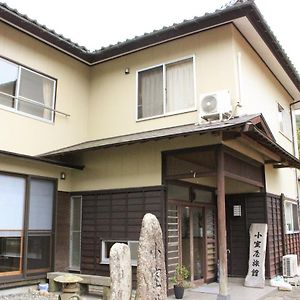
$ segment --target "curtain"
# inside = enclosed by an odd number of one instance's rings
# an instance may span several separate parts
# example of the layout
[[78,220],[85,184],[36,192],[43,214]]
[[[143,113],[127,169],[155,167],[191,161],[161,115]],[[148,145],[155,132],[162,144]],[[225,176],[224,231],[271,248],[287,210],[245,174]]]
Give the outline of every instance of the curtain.
[[[52,104],[53,98],[53,91],[54,87],[53,86],[53,82],[46,78],[43,78],[43,92],[44,106],[52,108],[53,106],[53,102]],[[51,120],[52,118],[53,111],[52,111],[48,109],[44,108],[44,113],[43,117],[46,119]]]
[[[40,75],[23,68],[22,67],[21,72],[19,95],[28,99],[32,100],[48,107],[52,107],[54,85],[53,81]],[[22,100],[21,98],[18,109],[26,113],[46,119],[51,120],[52,115],[52,111],[34,103],[30,103]]]
[[[0,198],[0,236],[21,236],[22,231],[24,222],[24,214],[25,192],[25,178],[4,175],[0,175],[0,187],[1,191]],[[13,230],[11,232],[6,230]]]
[[283,116],[282,114],[283,124],[283,133],[289,138],[291,138],[292,134],[291,121],[291,116],[289,112],[289,111],[284,109],[282,112]]
[[139,73],[138,110],[138,118],[144,118],[163,114],[163,70],[162,66],[148,70]]
[[289,231],[292,231],[293,229],[293,219],[292,204],[287,202],[285,204],[285,220],[287,228],[285,228]]
[[299,225],[298,212],[298,208],[297,204],[293,204],[292,206],[293,210],[293,219],[294,231],[298,231],[299,229]]
[[193,64],[193,59],[188,59],[183,61],[172,64],[166,65],[166,87],[167,93],[166,112],[172,112],[194,107],[194,87]]

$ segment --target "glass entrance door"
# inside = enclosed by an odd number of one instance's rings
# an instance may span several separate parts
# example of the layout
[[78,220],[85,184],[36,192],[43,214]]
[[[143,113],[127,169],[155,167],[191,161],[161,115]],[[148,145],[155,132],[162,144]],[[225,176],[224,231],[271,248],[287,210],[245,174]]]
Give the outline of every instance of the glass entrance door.
[[[216,223],[215,212],[216,208],[215,199],[213,191],[201,189],[194,185],[192,186],[186,183],[168,184],[168,204],[167,227],[168,236],[167,253],[167,258],[168,276],[169,282],[174,275],[177,264],[186,266],[190,272],[190,276],[189,280],[201,282],[210,282],[215,279],[217,263],[217,254]],[[172,286],[170,282],[168,286]]]
[[194,280],[198,280],[203,278],[203,270],[204,248],[204,244],[203,240],[204,238],[203,234],[204,230],[203,225],[203,209],[199,208],[194,208],[192,209],[192,213],[193,219],[192,217],[193,227],[193,264],[194,276]]
[[193,207],[184,207],[182,210],[182,232],[181,236],[182,260],[182,264],[186,266],[190,271],[190,280],[198,280],[203,278],[204,246],[204,237],[203,208]]

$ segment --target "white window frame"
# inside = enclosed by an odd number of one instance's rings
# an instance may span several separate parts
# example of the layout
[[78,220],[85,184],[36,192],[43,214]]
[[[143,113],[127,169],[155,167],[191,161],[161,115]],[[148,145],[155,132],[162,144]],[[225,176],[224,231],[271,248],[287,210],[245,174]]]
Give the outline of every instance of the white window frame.
[[[81,255],[81,243],[82,225],[82,196],[73,196],[71,197],[70,206],[70,213],[71,211],[70,218],[70,234],[69,253],[69,270],[74,271],[80,271]],[[80,240],[79,259],[79,268],[72,266],[72,254],[73,252],[71,240],[72,232],[79,232],[80,234]],[[72,215],[73,209],[73,205],[74,207],[73,200],[75,198],[79,198],[80,200],[80,230],[78,231],[74,231],[73,228],[73,213]]]
[[[56,94],[56,80],[50,77],[37,72],[16,63],[2,57],[0,57],[0,60],[7,62],[14,65],[18,68],[18,76],[16,85],[15,96],[13,95],[7,94],[0,91],[0,94],[13,98],[15,101],[14,108],[10,107],[0,104],[0,108],[14,113],[35,119],[41,121],[48,123],[54,123],[54,118]],[[53,82],[53,90],[52,103],[51,107],[46,106],[41,103],[36,101],[19,95],[21,76],[21,71],[22,69],[35,74],[39,76],[47,79]],[[51,120],[47,119],[33,115],[34,114],[27,113],[19,110],[19,101],[22,101],[26,103],[30,103],[50,110],[51,116]]]
[[[288,234],[298,233],[300,232],[299,228],[298,230],[293,229],[295,228],[295,223],[293,212],[293,206],[294,204],[297,208],[297,215],[298,219],[295,221],[298,222],[298,229],[299,227],[299,211],[297,202],[291,201],[286,200],[284,203],[284,219],[285,233]],[[287,224],[287,218],[286,220],[287,212],[287,204],[290,205],[292,212],[292,226],[291,230],[288,229]]]
[[[106,250],[106,243],[108,242],[119,243],[117,242],[127,244],[129,247],[130,249],[130,244],[137,243],[138,245],[139,241],[131,240],[102,240],[101,243],[101,259],[100,264],[109,264],[109,257],[107,257],[105,256]],[[131,265],[133,266],[137,266],[137,259],[131,259]]]
[[[191,55],[189,56],[181,57],[181,58],[174,60],[164,62],[160,64],[154,65],[150,67],[145,68],[137,70],[136,73],[136,122],[144,121],[158,118],[180,114],[190,112],[196,111],[197,109],[197,103],[196,98],[197,100],[196,90],[197,92],[196,85],[196,69],[195,67],[196,63],[196,59],[195,55]],[[193,69],[194,92],[194,105],[193,107],[175,111],[170,112],[166,112],[166,103],[167,99],[166,86],[166,66],[170,64],[178,63],[185,60],[189,60],[187,59],[192,59]],[[153,69],[158,67],[162,67],[163,71],[163,113],[158,115],[143,118],[139,118],[138,115],[139,92],[139,73],[145,71]]]

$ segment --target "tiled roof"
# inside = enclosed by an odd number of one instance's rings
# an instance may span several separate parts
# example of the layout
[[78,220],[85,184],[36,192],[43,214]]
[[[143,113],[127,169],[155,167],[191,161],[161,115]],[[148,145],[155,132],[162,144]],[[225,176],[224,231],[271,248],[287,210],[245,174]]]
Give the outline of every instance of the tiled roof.
[[219,9],[211,13],[207,13],[202,16],[181,22],[149,33],[108,46],[92,52],[84,47],[77,44],[34,20],[9,7],[4,3],[0,3],[0,20],[9,24],[27,33],[89,65],[95,64],[131,53],[136,51],[195,33],[208,28],[231,22],[241,17],[247,17],[293,82],[300,92],[300,81],[299,74],[273,33],[255,4],[254,0],[232,0]]
[[292,167],[300,169],[300,160],[288,152],[278,144],[276,142],[272,135],[269,134],[267,125],[264,118],[261,114],[255,114],[251,115],[246,115],[234,118],[221,122],[216,123],[194,124],[178,126],[168,128],[153,130],[145,132],[131,134],[115,137],[89,141],[67,147],[46,153],[37,157],[48,159],[53,159],[64,162],[70,155],[112,147],[122,146],[161,140],[166,139],[217,132],[234,132],[239,138],[239,134],[247,136],[257,143],[273,153],[278,155],[279,158],[271,162],[277,167]]
[[[163,28],[154,30],[150,32],[146,32],[142,35],[129,39],[127,39],[124,41],[120,41],[114,44],[110,44],[109,46],[102,47],[99,49],[92,52],[96,54],[105,50],[112,49],[110,48],[117,47],[122,47],[122,45],[133,42],[142,38],[145,37],[152,35],[159,35],[170,29],[174,29],[179,26],[190,23],[192,23],[206,16],[210,16],[212,13],[205,13],[202,17],[196,16],[192,19],[186,19],[179,23],[173,23],[172,25],[168,26],[164,26]],[[220,9],[215,10],[213,13],[218,13],[224,10],[225,9],[249,2],[255,3],[254,2],[253,0],[231,0],[220,8]]]
[[73,46],[72,47],[80,49],[80,50],[85,52],[89,52],[89,50],[85,47],[78,44],[72,41],[70,40],[72,39],[67,38],[51,29],[50,29],[44,25],[40,24],[37,20],[32,19],[26,15],[19,12],[19,11],[8,6],[6,3],[0,2],[1,14],[0,16],[3,17],[2,14],[6,10],[12,14],[12,15],[16,15],[18,18],[22,19],[24,23],[30,23],[35,26],[40,28],[40,29],[49,33],[53,35],[67,43],[68,43]]
[[52,151],[41,155],[41,157],[50,157],[58,155],[85,151],[90,150],[94,150],[107,147],[127,145],[129,144],[161,139],[166,138],[172,138],[185,135],[197,134],[206,133],[214,131],[218,131],[230,129],[241,126],[241,124],[244,124],[256,117],[260,116],[260,114],[255,114],[253,115],[246,115],[230,119],[223,122],[212,123],[194,124],[185,125],[172,127],[131,134],[114,137],[88,141],[74,145],[64,148]]

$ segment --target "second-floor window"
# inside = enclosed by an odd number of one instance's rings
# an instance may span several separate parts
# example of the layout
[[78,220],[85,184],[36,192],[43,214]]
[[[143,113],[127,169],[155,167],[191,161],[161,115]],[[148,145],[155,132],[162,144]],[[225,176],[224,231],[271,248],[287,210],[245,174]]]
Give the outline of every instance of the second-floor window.
[[291,138],[292,137],[291,118],[289,111],[285,109],[278,103],[278,110],[279,128],[280,132],[286,136],[287,138]]
[[0,106],[5,109],[32,116],[41,119],[53,122],[54,96],[55,98],[55,80],[52,79],[21,66],[4,59],[0,58]]
[[137,119],[143,119],[148,118],[186,111],[195,108],[194,81],[194,65],[193,58],[187,58],[179,61],[161,65],[138,72],[138,104]]

